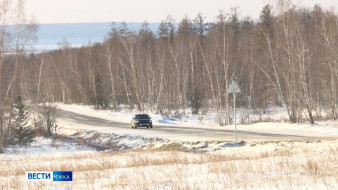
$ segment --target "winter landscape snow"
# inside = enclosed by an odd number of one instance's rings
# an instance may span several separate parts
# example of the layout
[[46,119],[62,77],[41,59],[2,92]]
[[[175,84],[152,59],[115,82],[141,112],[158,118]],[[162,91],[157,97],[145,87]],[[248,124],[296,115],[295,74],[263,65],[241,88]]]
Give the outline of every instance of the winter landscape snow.
[[[277,122],[264,122],[252,124],[239,125],[238,128],[242,130],[269,132],[278,134],[303,135],[305,139],[297,140],[284,139],[276,140],[261,140],[253,138],[236,144],[233,140],[213,141],[199,141],[196,135],[195,140],[180,136],[172,136],[165,133],[157,133],[148,129],[126,130],[92,125],[92,126],[75,127],[71,122],[61,116],[58,122],[59,128],[58,137],[54,139],[38,137],[28,146],[10,146],[0,155],[1,177],[0,187],[5,188],[9,185],[13,188],[42,189],[55,188],[53,182],[41,182],[27,183],[21,179],[26,171],[49,171],[70,170],[74,172],[74,181],[70,183],[60,183],[57,189],[78,189],[82,188],[97,189],[258,189],[282,189],[286,188],[291,189],[338,189],[337,179],[338,155],[338,129],[337,122],[331,121],[323,121],[315,125],[303,124],[293,124]],[[65,111],[87,115],[93,117],[129,124],[131,118],[137,111],[124,110],[117,112],[109,110],[96,110],[90,106],[59,104],[57,106],[60,112]],[[150,114],[154,120],[154,129],[163,125],[170,127],[179,126],[184,129],[193,126],[197,128],[230,128],[234,126],[209,126],[215,113],[210,112],[202,124],[195,114],[188,113],[184,116],[187,121],[183,124],[173,118],[154,113]],[[272,116],[280,119],[282,113],[278,112]],[[24,162],[26,167],[21,167]]]
[[[110,0],[84,0],[78,1],[56,0],[15,1],[0,0],[0,190],[22,189],[26,190],[131,189],[153,190],[240,189],[338,189],[338,26],[337,3],[325,3],[321,1],[281,0],[276,1],[246,0],[183,0],[130,0],[126,1]],[[24,11],[27,4],[29,12]]]
[[[227,146],[223,143],[220,149],[203,151],[205,146],[190,146],[190,149],[179,149],[179,146],[158,148],[155,142],[151,148],[147,147],[126,151],[96,151],[92,148],[84,146],[84,144],[77,145],[72,141],[57,140],[52,143],[38,137],[31,147],[16,149],[15,153],[11,147],[7,153],[0,155],[1,163],[1,178],[0,187],[4,188],[9,186],[13,188],[22,189],[22,187],[29,189],[45,189],[56,188],[53,182],[33,182],[28,183],[22,179],[25,171],[49,171],[70,170],[74,172],[74,181],[69,183],[64,182],[58,184],[57,189],[78,189],[83,188],[88,189],[272,189],[303,189],[337,189],[337,170],[338,140],[324,141],[298,142],[266,142],[255,144],[249,144],[237,146]],[[147,140],[141,141],[135,140],[142,143]]]

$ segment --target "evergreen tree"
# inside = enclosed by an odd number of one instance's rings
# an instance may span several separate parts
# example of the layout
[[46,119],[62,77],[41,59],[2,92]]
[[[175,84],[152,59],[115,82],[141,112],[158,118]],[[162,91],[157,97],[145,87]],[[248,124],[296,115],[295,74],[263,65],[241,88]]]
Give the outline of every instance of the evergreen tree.
[[142,25],[141,26],[141,27],[139,31],[139,35],[142,36],[148,36],[152,37],[153,36],[153,32],[151,30],[147,21],[144,21]]
[[267,32],[268,35],[269,33],[269,37],[273,37],[273,27],[274,19],[275,19],[273,14],[272,7],[272,6],[268,4],[264,6],[262,11],[261,11],[259,19],[260,19],[260,22],[264,31]]
[[95,78],[95,82],[96,98],[95,96],[96,100],[96,105],[99,107],[105,107],[105,102],[106,104],[104,96],[103,85],[99,74],[97,73]]
[[159,25],[157,33],[160,40],[161,39],[168,39],[172,40],[174,39],[175,31],[174,20],[171,15],[168,15],[166,19],[161,21],[160,25]]
[[178,30],[178,35],[185,36],[189,36],[193,34],[194,33],[192,24],[188,17],[186,17],[179,23]]
[[130,35],[133,33],[130,31],[126,22],[122,22],[119,26],[118,28],[119,32],[119,34],[123,37],[121,38],[125,39]]
[[14,140],[16,143],[23,144],[29,143],[33,141],[34,133],[34,132],[31,127],[28,123],[29,118],[29,114],[26,107],[21,98],[21,96],[18,96],[15,102],[14,107],[14,111],[13,115],[14,120],[13,124],[14,134],[15,139]]
[[149,25],[145,20],[144,23],[142,25],[140,30],[139,31],[139,36],[141,40],[143,46],[147,47],[149,43],[146,42],[150,42],[153,41],[155,37],[149,26]]
[[174,39],[175,33],[175,27],[174,22],[175,22],[174,18],[170,15],[168,15],[166,19],[166,23],[169,28],[169,39],[172,40]]
[[237,38],[240,32],[240,21],[239,8],[237,7],[233,7],[235,8],[231,8],[230,13],[229,21],[229,25],[232,30]]
[[193,21],[193,27],[194,33],[199,35],[201,40],[205,36],[208,30],[208,24],[204,22],[204,21],[206,17],[204,17],[202,13],[198,13],[198,14]]
[[169,28],[166,22],[162,20],[159,26],[158,31],[159,32],[157,32],[160,39],[168,39],[169,35]]

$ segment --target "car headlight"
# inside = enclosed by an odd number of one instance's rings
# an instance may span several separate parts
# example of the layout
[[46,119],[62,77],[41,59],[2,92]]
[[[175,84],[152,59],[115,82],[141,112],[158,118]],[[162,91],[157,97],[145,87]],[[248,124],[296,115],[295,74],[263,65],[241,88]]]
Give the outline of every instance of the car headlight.
[[152,121],[153,120],[148,121],[151,123]]

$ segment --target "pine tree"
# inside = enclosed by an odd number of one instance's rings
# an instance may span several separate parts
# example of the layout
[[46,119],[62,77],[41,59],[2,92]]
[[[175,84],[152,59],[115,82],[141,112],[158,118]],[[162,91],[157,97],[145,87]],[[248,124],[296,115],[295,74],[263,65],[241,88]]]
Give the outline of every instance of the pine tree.
[[272,6],[268,4],[264,6],[262,12],[261,10],[260,17],[259,17],[263,30],[272,38],[273,36],[273,27],[274,19],[275,19],[273,14],[272,7]]
[[168,15],[166,19],[166,23],[169,29],[169,39],[172,40],[174,39],[175,33],[175,27],[174,22],[175,22],[174,18],[170,15]]
[[105,107],[105,102],[106,104],[104,96],[103,85],[99,74],[96,74],[95,81],[96,98],[96,105],[99,107]]
[[206,17],[204,17],[202,13],[198,13],[198,14],[193,21],[193,27],[194,33],[200,36],[200,39],[202,39],[206,34],[208,30],[208,24],[204,22]]
[[186,17],[179,23],[178,30],[178,35],[185,36],[189,36],[193,34],[194,33],[193,28],[191,21],[191,20],[188,19],[188,17]]
[[29,124],[28,125],[29,114],[26,107],[21,98],[21,96],[18,96],[15,102],[14,107],[14,111],[13,115],[14,120],[13,125],[14,135],[15,139],[14,140],[16,143],[23,144],[29,143],[33,141],[34,133],[34,132]]
[[166,22],[162,20],[159,26],[158,31],[159,32],[157,32],[160,39],[168,39],[169,35],[169,28]]

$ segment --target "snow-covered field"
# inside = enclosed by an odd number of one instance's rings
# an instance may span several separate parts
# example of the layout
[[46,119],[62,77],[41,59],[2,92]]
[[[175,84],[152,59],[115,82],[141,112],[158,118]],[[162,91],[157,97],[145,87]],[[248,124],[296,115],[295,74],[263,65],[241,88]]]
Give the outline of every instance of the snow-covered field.
[[[61,145],[60,147],[50,147],[46,139],[40,138],[32,145],[36,148],[17,149],[15,154],[10,150],[5,154],[0,155],[0,189],[338,189],[338,140],[309,142],[275,142],[255,144],[248,144],[237,147],[228,147],[215,151],[211,151],[204,153],[192,151],[160,150],[139,150],[108,152],[104,151],[96,151],[84,144],[76,146],[76,151],[69,146],[74,146],[71,141],[58,140],[54,143]],[[33,182],[25,181],[25,171],[69,171],[73,171],[73,182]]]

